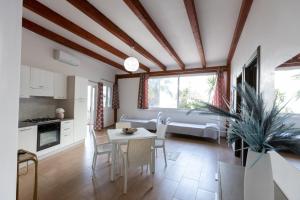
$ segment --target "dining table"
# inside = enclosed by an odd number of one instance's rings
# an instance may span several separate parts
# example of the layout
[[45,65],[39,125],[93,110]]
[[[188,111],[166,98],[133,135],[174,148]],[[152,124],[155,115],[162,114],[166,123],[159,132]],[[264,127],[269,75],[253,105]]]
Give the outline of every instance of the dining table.
[[[112,157],[110,175],[111,181],[114,181],[117,167],[117,161],[118,147],[119,145],[129,141],[129,140],[142,139],[152,139],[153,141],[153,147],[155,143],[156,134],[153,133],[149,131],[144,128],[137,128],[137,131],[132,134],[127,134],[123,133],[122,129],[108,129],[107,132],[109,142],[112,144]],[[151,150],[151,156],[152,160],[150,168],[152,173],[155,173],[155,152]]]

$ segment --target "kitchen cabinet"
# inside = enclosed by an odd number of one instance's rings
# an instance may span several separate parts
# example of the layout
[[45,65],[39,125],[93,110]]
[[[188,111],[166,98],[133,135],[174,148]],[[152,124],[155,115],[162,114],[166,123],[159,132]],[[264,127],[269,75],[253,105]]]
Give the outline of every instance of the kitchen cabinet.
[[18,147],[19,149],[23,149],[34,153],[36,152],[37,142],[37,126],[31,126],[29,127],[19,128],[18,135]]
[[62,147],[72,144],[74,141],[74,121],[72,120],[65,120],[67,121],[62,121],[61,124],[61,142],[60,142]]
[[74,127],[75,133],[74,137],[75,141],[79,141],[85,139],[85,138],[87,131],[87,101],[86,99],[82,99],[80,100],[75,100],[74,103]]
[[49,97],[53,97],[54,93],[54,81],[53,74],[52,72],[36,68],[31,67],[30,70],[30,92],[31,96],[38,96]]
[[63,74],[55,73],[53,74],[54,80],[54,99],[66,99],[67,97],[67,79],[65,75]]
[[87,94],[88,80],[84,78],[80,77],[75,77],[75,86],[74,91],[75,89],[74,99],[79,99],[84,100],[82,99],[87,99]]
[[68,112],[68,117],[73,117],[74,119],[74,142],[79,141],[85,139],[85,138],[87,131],[87,94],[88,80],[84,78],[76,76],[70,76],[72,77],[68,77],[68,99],[69,105],[73,105],[70,108],[67,104],[65,107],[67,108]]
[[21,67],[20,74],[20,92],[19,97],[22,98],[29,98],[30,96],[30,67],[26,65],[22,65]]

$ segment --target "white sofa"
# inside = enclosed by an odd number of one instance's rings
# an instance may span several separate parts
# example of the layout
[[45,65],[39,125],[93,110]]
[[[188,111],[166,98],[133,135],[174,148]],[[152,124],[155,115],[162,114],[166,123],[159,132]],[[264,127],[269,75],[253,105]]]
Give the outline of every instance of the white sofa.
[[130,122],[132,127],[135,128],[142,127],[148,130],[152,130],[155,131],[157,126],[157,123],[162,121],[162,112],[160,112],[156,115],[158,116],[154,119],[140,119],[127,117],[127,116],[123,114],[120,118],[120,121],[123,122]]
[[214,123],[209,123],[201,124],[185,122],[177,122],[170,120],[168,121],[168,125],[167,132],[170,133],[174,133],[178,134],[189,135],[193,136],[211,138],[217,140],[220,145],[220,133],[221,135],[220,127],[218,122]]

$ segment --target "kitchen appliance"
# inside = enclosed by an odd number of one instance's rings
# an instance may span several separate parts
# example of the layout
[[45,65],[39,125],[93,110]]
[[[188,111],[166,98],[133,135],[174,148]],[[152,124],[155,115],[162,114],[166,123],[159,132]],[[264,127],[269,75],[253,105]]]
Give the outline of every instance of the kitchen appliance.
[[44,123],[59,122],[60,120],[56,118],[44,117],[46,118],[41,118],[27,119],[21,122],[33,123],[40,124]]
[[57,108],[56,111],[56,117],[60,119],[64,119],[64,115],[65,111],[63,108]]
[[60,121],[47,121],[49,122],[45,122],[38,124],[37,139],[37,151],[40,151],[51,147],[56,145],[60,144],[60,128],[61,124]]

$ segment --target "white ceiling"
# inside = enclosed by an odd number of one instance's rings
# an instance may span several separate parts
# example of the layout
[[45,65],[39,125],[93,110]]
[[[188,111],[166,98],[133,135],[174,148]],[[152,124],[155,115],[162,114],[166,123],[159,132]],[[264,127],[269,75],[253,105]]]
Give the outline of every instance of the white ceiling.
[[[207,62],[207,66],[226,65],[226,60],[242,0],[195,0],[196,8],[204,50]],[[142,4],[178,55],[187,67],[201,67],[201,61],[199,56],[197,50],[183,0],[141,0]],[[149,52],[170,69],[179,69],[175,61],[152,35],[122,0],[87,0]],[[64,0],[40,0],[38,1],[105,41],[116,48],[127,54],[136,56],[140,62],[151,68],[152,71],[160,70],[155,64],[136,52],[116,37],[70,4]],[[123,60],[87,41],[79,37],[24,8],[23,13],[24,17],[44,27],[69,39],[106,57],[118,63],[123,64]]]

